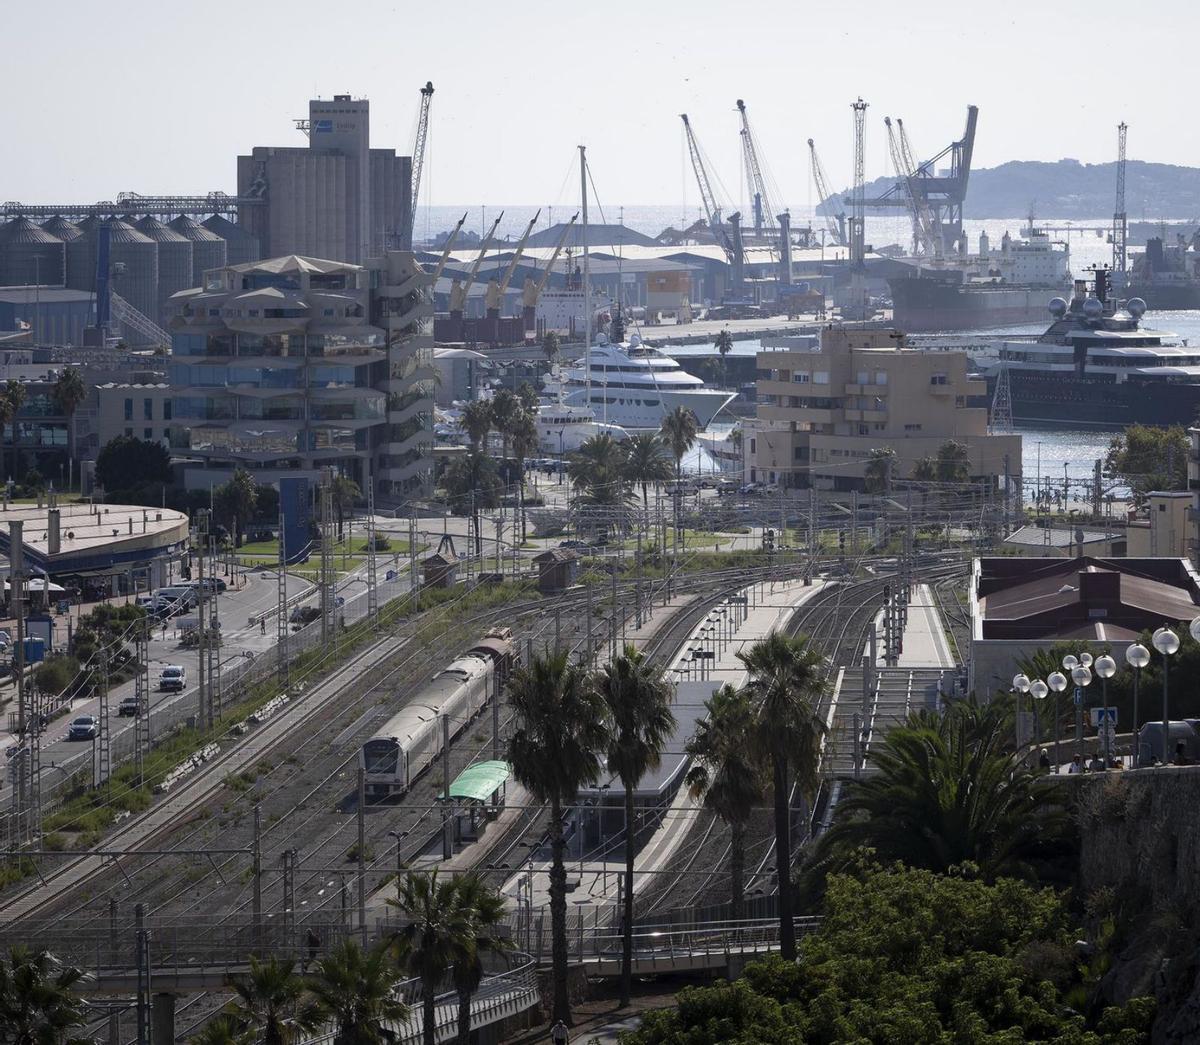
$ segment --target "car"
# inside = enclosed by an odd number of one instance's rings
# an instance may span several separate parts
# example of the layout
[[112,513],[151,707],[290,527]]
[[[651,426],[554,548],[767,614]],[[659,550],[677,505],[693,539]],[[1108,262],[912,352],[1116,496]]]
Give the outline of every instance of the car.
[[739,488],[739,494],[746,496],[752,496],[760,494],[763,489],[763,484],[758,482],[750,482]]
[[584,550],[589,547],[588,542],[577,539],[567,539],[559,543],[559,547],[565,549]]
[[139,704],[138,698],[134,695],[123,697],[118,706],[118,716],[135,716],[138,714]]
[[168,665],[161,670],[158,687],[161,691],[172,692],[180,692],[186,687],[186,669],[180,665]]
[[208,577],[200,581],[192,581],[189,586],[196,592],[204,591],[206,593],[219,593],[227,590],[227,583],[223,580],[219,578]]
[[98,735],[99,727],[97,719],[89,715],[74,718],[69,725],[67,739],[71,741],[79,741],[95,739]]

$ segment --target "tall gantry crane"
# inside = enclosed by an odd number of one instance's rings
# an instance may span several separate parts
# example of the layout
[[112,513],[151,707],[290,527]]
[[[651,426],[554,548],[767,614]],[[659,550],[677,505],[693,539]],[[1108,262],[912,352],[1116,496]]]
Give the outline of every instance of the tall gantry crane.
[[412,154],[411,183],[411,201],[402,238],[402,249],[412,250],[412,237],[418,203],[428,132],[431,101],[435,89],[429,80],[420,91],[421,97],[417,126]]
[[1126,192],[1126,153],[1127,123],[1121,122],[1118,126],[1118,146],[1116,202],[1113,220],[1112,238],[1113,248],[1113,270],[1124,273],[1127,269],[1127,253],[1126,249],[1127,233]]
[[753,209],[755,232],[761,237],[765,226],[775,219],[776,212],[771,202],[759,159],[757,144],[751,129],[744,100],[737,99],[737,107],[742,125],[740,133],[747,176],[753,191]]
[[721,206],[717,203],[699,145],[687,114],[680,114],[685,129],[690,158],[697,181],[708,225],[717,242],[731,258],[733,254],[733,246],[723,224]]
[[819,204],[825,203],[826,207],[825,219],[827,227],[835,245],[842,246],[847,245],[846,226],[846,215],[843,207],[839,206],[835,213],[831,213],[828,209],[830,201],[840,205],[841,201],[840,197],[835,197],[829,190],[827,178],[815,147],[814,141],[810,138],[807,142],[810,151],[811,173],[816,190]]
[[914,253],[920,248],[929,256],[940,256],[941,241],[926,200],[915,188],[916,165],[912,159],[912,150],[903,129],[902,121],[897,119],[894,126],[890,117],[885,117],[884,121],[887,129],[890,153],[898,176],[903,179],[912,221]]

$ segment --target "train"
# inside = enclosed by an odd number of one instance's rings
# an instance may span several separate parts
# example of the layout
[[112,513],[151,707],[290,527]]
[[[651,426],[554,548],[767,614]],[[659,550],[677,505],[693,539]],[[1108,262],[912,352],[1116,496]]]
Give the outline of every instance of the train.
[[[404,793],[443,751],[444,742],[455,738],[504,683],[517,661],[517,649],[510,628],[497,627],[488,631],[478,643],[435,675],[431,682],[362,745],[359,756],[367,799],[377,800]],[[448,732],[441,721],[444,715],[449,722]]]

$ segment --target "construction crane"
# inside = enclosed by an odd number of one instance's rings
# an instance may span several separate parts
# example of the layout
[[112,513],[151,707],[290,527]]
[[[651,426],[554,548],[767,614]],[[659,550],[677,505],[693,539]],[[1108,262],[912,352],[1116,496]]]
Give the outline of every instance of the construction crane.
[[947,245],[944,239],[944,230],[935,217],[925,194],[919,191],[916,184],[916,179],[922,166],[915,160],[915,154],[902,119],[897,118],[896,125],[898,130],[899,146],[904,165],[905,175],[909,180],[909,192],[917,209],[917,221],[926,244],[927,252],[939,257],[945,254]]
[[1113,266],[1114,271],[1125,273],[1127,269],[1127,220],[1125,195],[1126,181],[1126,153],[1127,123],[1121,122],[1118,126],[1118,145],[1116,202],[1113,220],[1112,236],[1113,250]]
[[850,303],[843,308],[843,319],[864,320],[868,318],[868,307],[865,274],[865,116],[868,105],[860,97],[851,105],[854,116],[854,174],[852,203],[850,245],[851,257],[851,278]]
[[815,147],[814,141],[810,137],[807,141],[810,152],[812,178],[817,192],[818,203],[826,203],[825,222],[835,245],[842,246],[847,245],[846,226],[845,208],[839,207],[836,213],[829,213],[828,208],[829,201],[834,200],[837,204],[842,203],[829,190],[827,178]]
[[774,218],[776,212],[771,203],[759,159],[757,145],[750,126],[744,100],[737,99],[737,106],[741,122],[741,135],[746,171],[754,193],[753,207],[755,230],[757,235],[761,237],[765,224],[769,224]]
[[709,228],[717,242],[732,260],[734,252],[733,246],[723,224],[721,208],[716,200],[702,156],[701,151],[687,114],[681,114],[692,165],[697,181]]
[[523,312],[526,331],[536,329],[536,305],[570,233],[579,216],[578,211],[565,226],[540,278],[535,283],[532,277],[527,277],[523,286],[522,295]]
[[515,250],[500,280],[492,279],[488,283],[485,300],[486,314],[488,318],[499,318],[502,301],[518,262],[524,251],[526,243],[540,215],[540,208],[527,226],[517,245]]
[[430,80],[420,91],[421,98],[417,126],[411,160],[411,201],[402,238],[402,249],[412,250],[412,238],[421,182],[429,123],[431,101],[434,89]]
[[441,276],[460,231],[467,217],[466,211],[448,236],[441,256],[431,273],[431,284],[435,284]]
[[468,293],[474,283],[495,231],[503,217],[504,211],[500,212],[486,236],[482,239],[480,252],[469,271],[465,282],[455,278],[452,284],[449,297],[449,311],[452,318],[461,319],[464,311]]
[[[935,229],[931,213],[925,200],[914,187],[915,167],[911,160],[911,149],[906,147],[907,143],[903,134],[901,121],[897,119],[895,127],[890,117],[885,117],[884,121],[887,129],[890,153],[898,176],[903,179],[913,225],[914,253],[919,247],[928,255],[940,255],[940,238]],[[898,137],[896,127],[901,129]]]

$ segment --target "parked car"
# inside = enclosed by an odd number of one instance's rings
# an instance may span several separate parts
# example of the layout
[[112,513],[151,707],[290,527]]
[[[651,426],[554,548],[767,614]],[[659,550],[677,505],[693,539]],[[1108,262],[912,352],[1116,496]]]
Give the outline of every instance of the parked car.
[[85,715],[73,719],[69,726],[67,739],[71,741],[79,741],[95,739],[98,734],[98,720],[92,716]]
[[575,539],[568,539],[560,542],[558,546],[565,549],[584,550],[590,547],[586,541]]
[[123,698],[120,702],[118,708],[118,716],[136,716],[138,713],[139,703],[138,699],[134,694]]
[[227,584],[223,579],[211,577],[207,577],[200,581],[193,581],[188,585],[193,591],[198,592],[202,590],[206,593],[219,593],[227,590]]
[[158,687],[163,692],[180,692],[186,687],[186,669],[180,665],[168,665],[161,670]]
[[744,496],[754,496],[760,494],[763,490],[763,484],[758,482],[750,482],[739,488],[739,493]]

